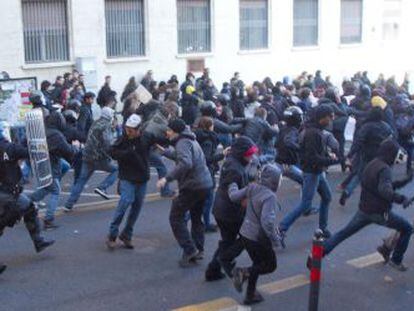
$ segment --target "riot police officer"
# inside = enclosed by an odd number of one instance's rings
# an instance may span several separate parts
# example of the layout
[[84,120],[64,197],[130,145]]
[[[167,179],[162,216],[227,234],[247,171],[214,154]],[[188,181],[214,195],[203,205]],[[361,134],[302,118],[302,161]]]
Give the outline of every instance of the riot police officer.
[[[36,209],[32,201],[26,195],[22,193],[22,188],[20,184],[22,174],[18,162],[20,160],[27,159],[29,156],[27,148],[11,142],[8,123],[0,120],[0,237],[3,233],[5,227],[12,227],[23,217],[27,229],[33,242],[36,252],[40,252],[55,242],[46,240],[40,235],[41,230]],[[0,274],[6,269],[5,265],[0,263]]]

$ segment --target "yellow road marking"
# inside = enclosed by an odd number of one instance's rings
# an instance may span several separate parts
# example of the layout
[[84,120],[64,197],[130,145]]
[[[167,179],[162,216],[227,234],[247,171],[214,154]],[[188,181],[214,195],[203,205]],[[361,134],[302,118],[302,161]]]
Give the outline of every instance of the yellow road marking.
[[300,274],[302,275],[298,275],[280,280],[272,283],[265,284],[259,287],[259,290],[271,295],[276,294],[296,288],[301,287],[310,283],[309,279],[306,275]]
[[236,311],[239,310],[239,304],[233,299],[228,297],[224,297],[216,300],[213,300],[199,304],[190,305],[182,308],[175,309],[172,311],[222,311],[226,310],[230,311],[232,310]]
[[372,253],[372,254],[364,256],[347,261],[347,264],[360,269],[363,268],[376,264],[383,262],[384,262],[384,260],[382,256],[378,253]]

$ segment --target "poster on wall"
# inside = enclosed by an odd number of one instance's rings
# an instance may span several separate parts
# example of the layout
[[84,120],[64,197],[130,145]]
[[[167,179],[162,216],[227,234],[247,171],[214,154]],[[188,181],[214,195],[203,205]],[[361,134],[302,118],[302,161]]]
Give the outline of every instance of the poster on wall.
[[5,120],[9,122],[11,126],[20,126],[24,124],[24,117],[26,112],[32,108],[29,99],[30,92],[37,89],[37,77],[28,77],[26,78],[21,78],[0,80],[0,120]]

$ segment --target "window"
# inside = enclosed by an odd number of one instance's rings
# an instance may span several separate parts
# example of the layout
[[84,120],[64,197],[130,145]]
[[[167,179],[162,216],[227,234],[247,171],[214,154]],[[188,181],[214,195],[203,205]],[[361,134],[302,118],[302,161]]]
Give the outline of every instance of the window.
[[144,15],[144,9],[143,0],[105,0],[105,7],[106,29],[106,37],[107,55],[109,58],[124,57],[128,57],[145,56],[145,38]]
[[361,42],[362,34],[362,10],[363,0],[341,0],[341,43],[344,44],[353,43],[357,43]]
[[67,4],[66,0],[22,0],[23,35],[24,37],[25,59],[26,63],[59,62],[69,60],[68,26],[67,19]]
[[180,54],[197,53],[211,52],[211,17],[210,0],[177,0],[178,38],[178,51]]
[[294,31],[293,46],[314,46],[318,44],[318,0],[294,0]]
[[268,47],[268,0],[240,0],[240,50],[247,50],[264,49]]
[[400,26],[402,15],[402,5],[401,0],[384,0],[383,22],[382,25],[382,36],[384,41],[393,41],[399,39]]

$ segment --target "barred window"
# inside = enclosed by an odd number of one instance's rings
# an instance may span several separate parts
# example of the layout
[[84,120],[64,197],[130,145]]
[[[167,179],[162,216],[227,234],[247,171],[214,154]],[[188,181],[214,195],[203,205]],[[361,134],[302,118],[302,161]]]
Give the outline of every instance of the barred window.
[[211,13],[210,0],[177,0],[177,12],[178,34],[178,51],[180,54],[199,53],[211,52]]
[[314,46],[318,44],[318,0],[294,0],[294,31],[293,46]]
[[67,16],[67,0],[22,0],[23,35],[24,39],[25,59],[26,63],[59,62],[69,60],[68,19]]
[[240,0],[240,50],[248,50],[263,49],[268,47],[268,0]]
[[145,56],[145,38],[144,15],[144,7],[143,0],[105,0],[106,35],[107,56],[110,58],[124,57]]
[[353,43],[357,43],[361,42],[362,36],[362,20],[363,0],[341,0],[341,43],[344,44]]

